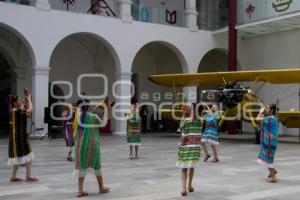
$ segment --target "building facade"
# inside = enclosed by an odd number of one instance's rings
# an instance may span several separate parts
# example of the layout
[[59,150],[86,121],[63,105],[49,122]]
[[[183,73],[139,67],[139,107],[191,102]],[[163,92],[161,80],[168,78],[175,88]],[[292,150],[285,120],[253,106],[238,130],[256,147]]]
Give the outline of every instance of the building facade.
[[[44,123],[44,109],[49,106],[49,99],[53,97],[61,101],[75,102],[83,93],[97,100],[107,97],[116,102],[120,110],[128,108],[132,89],[130,83],[134,75],[136,83],[135,91],[140,101],[156,105],[166,100],[175,101],[171,94],[174,89],[157,86],[147,80],[150,75],[165,73],[189,73],[209,71],[226,71],[228,67],[228,0],[222,0],[116,0],[14,0],[1,0],[0,5],[0,55],[1,99],[11,92],[22,96],[24,87],[31,89],[33,93],[34,112],[32,120],[37,127],[47,127]],[[300,9],[300,5],[296,1],[256,0],[238,1],[236,14],[237,18],[237,57],[239,70],[293,68],[300,67],[298,38],[300,25],[297,21]],[[281,109],[299,109],[299,85],[268,85],[260,91],[260,97],[268,103],[272,103],[279,99]],[[113,123],[115,133],[124,134],[126,130],[125,121],[116,119]],[[197,88],[192,87],[183,89],[191,101],[197,101]],[[284,134],[297,134],[298,130],[282,128]],[[60,95],[51,94],[54,85],[59,86],[60,90]]]

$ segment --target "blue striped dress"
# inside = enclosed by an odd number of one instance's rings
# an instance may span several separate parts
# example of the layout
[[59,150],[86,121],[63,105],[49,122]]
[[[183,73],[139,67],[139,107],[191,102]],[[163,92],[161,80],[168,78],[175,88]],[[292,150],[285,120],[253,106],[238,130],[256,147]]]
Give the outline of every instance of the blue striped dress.
[[202,135],[202,139],[201,142],[213,145],[218,145],[219,143],[219,136],[217,124],[219,119],[218,115],[211,113],[207,113],[205,116],[205,127],[204,131]]
[[279,127],[278,120],[275,116],[266,116],[268,117],[264,117],[262,127],[260,145],[260,151],[258,156],[259,160],[257,160],[261,163],[266,163],[269,167],[273,167],[274,159],[278,143],[278,138],[279,130],[278,132]]

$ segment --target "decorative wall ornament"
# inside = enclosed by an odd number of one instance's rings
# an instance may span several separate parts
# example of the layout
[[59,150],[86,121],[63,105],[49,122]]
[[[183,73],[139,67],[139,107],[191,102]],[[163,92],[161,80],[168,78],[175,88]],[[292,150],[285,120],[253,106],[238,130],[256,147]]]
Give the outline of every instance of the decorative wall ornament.
[[166,17],[166,22],[170,24],[176,24],[177,22],[177,11],[175,10],[171,12],[170,10],[166,9],[166,14],[165,19]]
[[107,0],[93,0],[92,3],[91,7],[90,8],[87,12],[88,13],[95,14],[93,15],[98,15],[104,13],[108,16],[112,16],[115,17],[116,15],[115,13],[111,8],[106,1]]
[[144,5],[141,9],[140,14],[141,21],[146,22],[150,21],[149,20],[149,11],[147,7],[145,6]]
[[289,9],[291,4],[293,3],[293,0],[274,0],[273,4],[272,2],[272,7],[274,8],[276,12],[283,12]]
[[59,0],[62,1],[63,4],[67,4],[66,5],[67,10],[69,10],[69,6],[74,4],[75,2],[75,0]]
[[246,13],[246,16],[247,14],[250,20],[252,16],[252,15],[255,11],[255,7],[251,5],[253,4],[251,2],[248,7],[245,9]]

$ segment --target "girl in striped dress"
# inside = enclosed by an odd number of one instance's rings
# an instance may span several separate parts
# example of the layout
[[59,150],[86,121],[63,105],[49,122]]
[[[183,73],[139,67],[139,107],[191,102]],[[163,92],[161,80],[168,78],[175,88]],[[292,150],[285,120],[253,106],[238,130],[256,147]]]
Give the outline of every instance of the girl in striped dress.
[[218,109],[216,105],[213,105],[212,108],[205,104],[206,110],[207,112],[204,117],[205,124],[205,128],[202,135],[202,141],[201,139],[202,145],[202,147],[205,153],[205,157],[204,160],[206,163],[211,156],[208,152],[208,150],[206,144],[211,145],[213,151],[214,157],[215,158],[211,161],[214,162],[219,162],[219,160],[216,146],[219,145],[219,141],[218,124],[219,116]]
[[[130,112],[126,114],[127,122],[127,143],[129,144],[130,152],[130,159],[138,159],[138,154],[139,146],[141,146],[141,134],[140,121],[139,110],[136,102],[134,104]],[[133,146],[135,149],[135,156],[133,153]]]
[[275,168],[274,167],[274,159],[278,143],[278,132],[279,134],[278,128],[278,126],[279,128],[277,116],[276,118],[277,106],[273,104],[265,108],[262,108],[258,116],[257,115],[257,120],[259,120],[261,124],[261,130],[260,151],[258,157],[258,162],[261,163],[266,164],[268,168],[269,172],[267,179],[268,182],[275,183],[276,181],[276,176],[277,172]]
[[32,111],[31,94],[28,90],[24,90],[25,99],[24,102],[17,96],[9,96],[8,100],[10,108],[9,107],[10,113],[10,125],[9,148],[8,146],[9,154],[9,158],[7,164],[13,166],[10,181],[13,182],[23,181],[23,179],[17,177],[17,173],[20,165],[25,165],[26,169],[26,181],[30,182],[39,180],[38,178],[31,175],[31,163],[34,158],[34,155],[32,151],[27,132],[27,118],[31,116]]
[[[83,189],[83,185],[85,177],[88,173],[95,175],[98,183],[99,193],[107,193],[110,189],[104,185],[103,180],[101,169],[100,146],[100,138],[99,129],[101,122],[100,118],[95,114],[88,112],[88,106],[86,105],[81,106],[81,110],[77,109],[74,120],[74,127],[75,149],[75,169],[73,173],[73,176],[78,178],[78,192],[77,197],[81,197],[89,195]],[[78,100],[77,106],[84,102],[86,103],[90,102],[87,100]]]
[[201,152],[201,134],[203,121],[202,118],[197,118],[193,109],[186,105],[182,106],[183,113],[183,117],[180,124],[181,137],[179,145],[178,154],[178,159],[176,165],[182,169],[181,175],[182,183],[182,189],[181,196],[187,196],[187,191],[192,192],[195,190],[192,186],[192,182],[194,174],[194,168],[199,165],[200,158]]

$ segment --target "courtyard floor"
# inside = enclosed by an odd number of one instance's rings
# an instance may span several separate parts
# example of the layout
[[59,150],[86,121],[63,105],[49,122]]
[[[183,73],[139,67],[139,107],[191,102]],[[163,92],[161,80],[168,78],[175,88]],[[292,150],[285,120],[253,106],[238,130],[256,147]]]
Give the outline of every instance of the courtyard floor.
[[[85,189],[90,195],[83,199],[142,200],[173,200],[177,199],[230,200],[300,200],[300,143],[281,143],[276,156],[276,165],[278,169],[278,183],[272,184],[264,182],[268,170],[256,163],[257,158],[258,146],[249,141],[229,140],[222,140],[219,148],[221,163],[201,163],[200,167],[196,169],[194,184],[195,191],[184,198],[180,196],[180,169],[176,168],[176,154],[179,137],[172,135],[150,135],[143,136],[143,145],[140,152],[140,160],[129,160],[126,138],[118,136],[103,136],[101,141],[102,157],[102,168],[105,183],[111,188],[111,192],[106,194],[98,194],[96,181],[94,177],[88,176],[85,182]],[[8,178],[11,170],[6,164],[7,156],[7,139],[0,139],[0,200],[7,200],[60,200],[75,199],[77,188],[76,179],[72,178],[74,163],[66,162],[66,151],[63,139],[32,141],[32,147],[36,157],[33,163],[33,174],[41,179],[36,183],[10,183]],[[21,166],[19,177],[24,178],[26,170]]]

